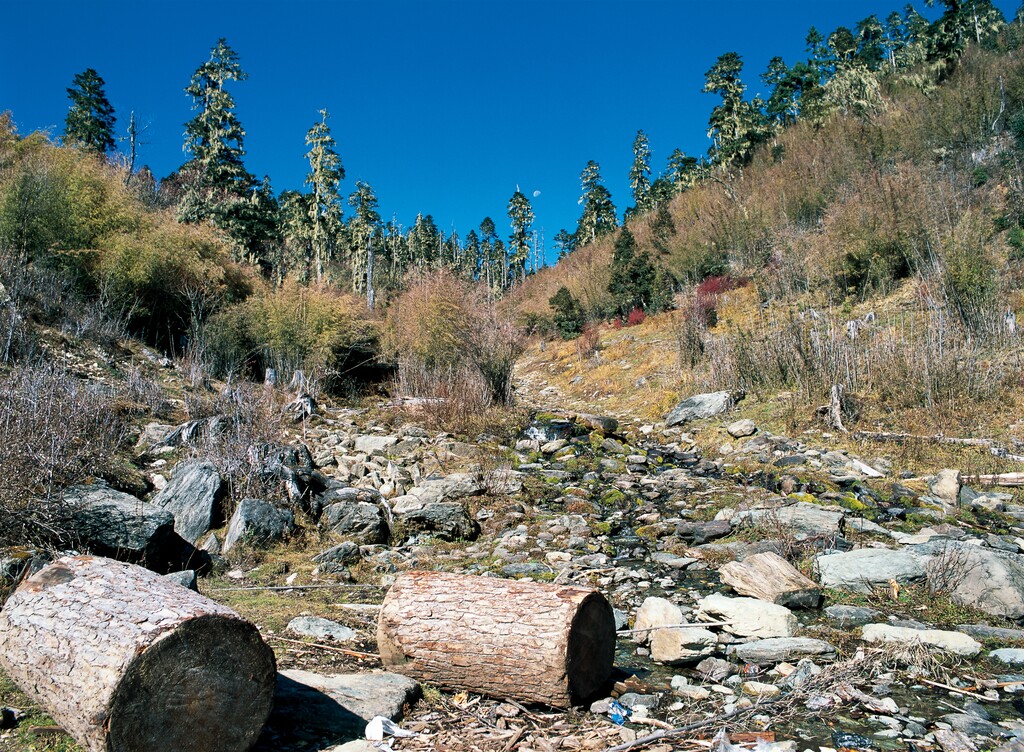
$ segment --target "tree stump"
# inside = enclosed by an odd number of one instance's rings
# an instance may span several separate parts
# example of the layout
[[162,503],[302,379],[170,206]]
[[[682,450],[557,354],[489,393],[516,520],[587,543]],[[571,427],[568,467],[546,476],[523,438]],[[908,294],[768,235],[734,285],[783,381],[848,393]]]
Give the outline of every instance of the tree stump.
[[433,572],[409,572],[396,579],[383,603],[378,626],[378,646],[384,665],[406,675],[450,689],[466,689],[491,696],[565,707],[588,700],[601,691],[611,672],[616,641],[613,610],[603,595],[591,589]]
[[182,752],[245,752],[254,744],[272,708],[276,672],[274,656],[255,627],[232,610],[141,567],[98,557],[64,557],[23,581],[0,611],[0,663],[9,676],[42,706],[77,742],[91,752],[149,752],[160,749]]

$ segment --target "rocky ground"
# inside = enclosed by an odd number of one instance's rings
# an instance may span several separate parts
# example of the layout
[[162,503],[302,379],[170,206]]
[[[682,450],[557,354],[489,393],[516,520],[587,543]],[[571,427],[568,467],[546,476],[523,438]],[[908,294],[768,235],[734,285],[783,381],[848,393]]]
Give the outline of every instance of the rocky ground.
[[[826,430],[794,438],[775,434],[746,419],[736,395],[710,395],[683,405],[658,424],[632,425],[582,412],[544,411],[558,396],[540,391],[524,398],[539,406],[520,435],[463,441],[422,428],[415,402],[360,409],[292,404],[299,415],[262,469],[281,489],[276,496],[243,500],[225,514],[226,482],[217,464],[196,451],[196,436],[222,431],[217,422],[146,426],[137,449],[154,491],[145,501],[97,484],[71,489],[83,542],[93,551],[143,561],[160,569],[200,569],[199,589],[254,620],[278,654],[282,699],[258,749],[368,749],[350,715],[394,717],[403,736],[383,733],[391,748],[415,750],[702,749],[757,745],[763,750],[887,749],[1020,752],[1024,745],[1024,509],[1014,492],[980,485],[950,468],[919,478],[900,478],[877,446],[863,457]],[[378,671],[374,622],[383,594],[399,572],[417,568],[596,587],[614,605],[619,633],[613,681],[593,704],[565,712],[412,683]],[[75,749],[69,742],[28,735],[36,716],[13,687],[7,687],[5,749]],[[24,566],[25,555],[4,562],[11,575]],[[334,699],[352,712],[336,713]],[[331,678],[356,671],[363,678]]]

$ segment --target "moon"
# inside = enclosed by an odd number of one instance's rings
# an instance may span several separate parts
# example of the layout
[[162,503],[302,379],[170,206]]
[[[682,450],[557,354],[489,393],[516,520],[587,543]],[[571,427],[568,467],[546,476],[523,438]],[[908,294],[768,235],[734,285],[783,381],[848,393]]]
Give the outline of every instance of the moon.
[[533,195],[534,198],[538,197],[541,195],[541,191],[539,190],[534,190],[532,195]]

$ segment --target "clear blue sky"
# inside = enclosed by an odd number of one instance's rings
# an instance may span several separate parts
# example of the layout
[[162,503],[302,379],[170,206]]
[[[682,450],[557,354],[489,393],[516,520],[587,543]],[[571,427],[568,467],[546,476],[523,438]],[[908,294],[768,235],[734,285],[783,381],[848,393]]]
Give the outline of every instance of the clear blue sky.
[[[146,127],[140,159],[161,178],[183,163],[182,126],[192,115],[183,87],[221,35],[236,50],[250,79],[232,86],[239,117],[246,130],[247,168],[258,176],[270,174],[275,189],[301,188],[306,172],[304,135],[326,106],[346,172],[346,196],[359,178],[375,187],[382,214],[410,225],[418,212],[433,215],[440,229],[467,233],[489,214],[503,235],[508,234],[507,203],[517,185],[530,197],[549,250],[559,228],[574,229],[579,213],[579,174],[589,159],[597,160],[620,214],[630,203],[627,175],[635,131],[644,128],[650,139],[656,174],[675,147],[697,156],[707,151],[706,124],[716,98],[701,93],[705,71],[726,51],[740,52],[750,93],[765,90],[758,77],[774,54],[791,63],[804,54],[804,37],[812,24],[825,34],[874,13],[883,19],[906,0],[688,2],[684,0],[389,0],[276,2],[62,0],[10,3],[4,10],[4,40],[0,47],[0,110],[10,109],[21,133],[43,128],[59,136],[68,104],[65,90],[76,73],[92,66],[104,77],[122,136],[131,109]],[[996,1],[1007,17],[1017,9],[1015,0]],[[918,10],[933,19],[938,13],[915,1]]]

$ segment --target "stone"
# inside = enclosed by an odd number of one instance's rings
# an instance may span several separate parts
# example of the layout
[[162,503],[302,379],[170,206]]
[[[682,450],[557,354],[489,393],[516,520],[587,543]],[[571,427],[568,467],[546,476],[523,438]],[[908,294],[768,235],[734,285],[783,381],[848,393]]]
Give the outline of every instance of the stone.
[[757,640],[736,646],[735,651],[736,656],[747,663],[764,664],[798,660],[803,658],[818,657],[826,659],[834,659],[836,655],[836,647],[824,641],[812,638],[800,637],[783,637]]
[[222,484],[220,474],[216,466],[208,462],[183,462],[176,466],[168,483],[150,502],[155,506],[166,510],[174,516],[176,533],[190,543],[195,544],[203,534],[222,523],[222,512],[220,505],[222,494]]
[[356,563],[361,560],[362,556],[358,545],[350,541],[346,541],[342,543],[325,550],[316,555],[312,559],[313,562],[321,565],[328,564],[336,564],[342,566]]
[[959,504],[960,491],[962,486],[960,471],[953,469],[944,469],[928,479],[929,495],[940,502],[948,510],[957,508]]
[[709,630],[696,626],[692,628],[661,628],[654,631],[651,640],[651,656],[653,660],[671,665],[694,662],[710,655],[717,649],[718,637]]
[[665,422],[669,427],[695,420],[710,418],[720,414],[731,408],[746,395],[742,392],[719,391],[719,392],[701,394],[692,396],[681,402],[666,416]]
[[762,525],[769,528],[778,527],[794,535],[797,539],[816,538],[834,538],[841,533],[845,516],[843,512],[828,509],[819,505],[802,501],[786,506],[769,509],[758,509],[743,511],[736,514],[731,521],[734,526],[741,525],[755,526]]
[[294,518],[291,511],[278,509],[268,502],[256,499],[243,499],[236,508],[231,518],[221,552],[226,553],[236,546],[242,543],[249,545],[260,546],[282,540],[294,530]]
[[182,570],[175,572],[169,573],[163,576],[185,588],[198,592],[198,586],[196,570]]
[[716,520],[704,522],[696,522],[684,521],[676,524],[676,535],[692,545],[700,545],[719,538],[727,536],[732,533],[732,524],[727,520]]
[[878,588],[886,587],[891,579],[901,584],[910,584],[923,581],[926,575],[924,565],[920,557],[911,552],[881,548],[866,548],[816,557],[815,566],[819,583],[822,587],[841,589],[868,594]]
[[1001,648],[991,651],[989,654],[990,657],[1003,663],[1014,665],[1024,665],[1024,648]]
[[637,612],[633,627],[633,640],[640,644],[645,644],[651,641],[654,629],[670,626],[674,626],[683,623],[683,615],[680,608],[667,599],[659,597],[648,597],[643,602]]
[[332,742],[360,739],[363,735],[367,724],[373,717],[380,716],[397,721],[401,718],[404,706],[413,704],[420,695],[419,683],[411,679],[394,673],[370,673],[323,675],[296,669],[286,669],[278,673],[274,709],[268,724],[273,731],[287,735],[289,731],[304,738],[328,737]]
[[717,682],[723,681],[737,671],[737,667],[729,661],[719,658],[709,657],[699,662],[695,667],[696,671],[704,678]]
[[71,487],[64,492],[63,499],[69,509],[68,530],[90,553],[159,569],[165,564],[169,551],[178,537],[174,533],[174,519],[171,513],[148,504],[133,496],[112,489],[102,483]]
[[768,602],[795,608],[817,608],[821,599],[821,593],[816,583],[806,577],[782,557],[772,552],[766,552],[747,557],[742,561],[728,562],[719,569],[720,579],[742,595],[754,597]]
[[343,537],[350,538],[359,543],[369,545],[387,543],[390,535],[390,529],[387,516],[381,504],[349,501],[330,504],[324,509],[323,520],[334,532]]
[[991,639],[1009,641],[1020,641],[1024,642],[1024,629],[1018,629],[994,627],[981,624],[961,624],[957,626],[957,630],[981,640],[986,639]]
[[934,740],[941,748],[943,752],[977,752],[978,748],[970,738],[961,732],[950,729],[938,729],[933,732]]
[[921,630],[876,623],[863,626],[862,638],[868,643],[887,642],[896,642],[906,644],[917,643],[940,650],[968,657],[976,655],[981,651],[981,645],[971,637],[959,632],[929,629]]
[[774,697],[781,694],[781,690],[777,685],[760,682],[752,681],[747,681],[742,683],[740,688],[745,694],[757,697]]
[[730,436],[734,438],[741,438],[753,435],[757,430],[755,423],[749,419],[740,419],[729,424],[726,429]]
[[996,738],[1007,735],[1007,731],[999,726],[985,719],[972,714],[964,713],[955,713],[941,716],[939,720],[949,724],[954,730],[972,737],[985,737]]
[[401,515],[401,519],[409,533],[425,532],[443,540],[475,540],[480,532],[480,525],[469,516],[468,510],[462,503],[454,502],[427,503],[420,509]]
[[882,617],[882,613],[872,608],[844,605],[834,605],[823,609],[823,615],[836,626],[845,629],[862,626],[877,620]]
[[397,444],[399,440],[398,436],[370,435],[360,435],[355,437],[354,451],[361,454],[372,454],[376,452],[381,452]]
[[698,616],[706,620],[723,621],[731,622],[728,626],[722,627],[725,631],[739,636],[764,638],[775,637],[791,637],[799,625],[796,618],[788,608],[751,598],[730,598],[714,592],[702,599],[699,603]]
[[1017,620],[1024,618],[1024,555],[973,545],[967,542],[948,540],[937,540],[914,546],[912,551],[926,559],[929,587],[946,592],[953,601],[959,604],[976,608],[989,614]]
[[298,635],[312,637],[318,639],[330,639],[340,642],[350,641],[356,637],[357,633],[350,628],[327,619],[319,617],[302,616],[294,618],[287,625],[288,630]]

